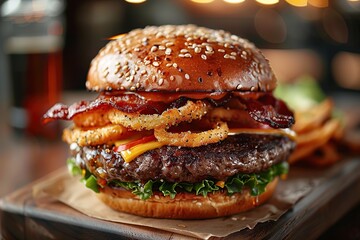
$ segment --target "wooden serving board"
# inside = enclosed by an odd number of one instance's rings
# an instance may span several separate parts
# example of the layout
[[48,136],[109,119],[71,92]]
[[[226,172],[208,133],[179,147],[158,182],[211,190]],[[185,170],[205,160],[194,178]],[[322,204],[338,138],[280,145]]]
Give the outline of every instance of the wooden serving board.
[[[0,208],[1,235],[5,239],[121,239],[125,238],[138,239],[194,239],[187,236],[152,228],[111,222],[89,217],[57,201],[48,200],[40,204],[33,198],[32,189],[33,183],[1,199]],[[246,229],[229,235],[224,239],[305,239],[314,239],[330,227],[349,210],[360,202],[360,158],[349,158],[325,170],[312,170],[310,174],[316,174],[324,181],[299,201],[277,221],[271,221],[259,224],[253,229]],[[45,178],[38,181],[46,181]],[[304,171],[293,171],[298,173]]]

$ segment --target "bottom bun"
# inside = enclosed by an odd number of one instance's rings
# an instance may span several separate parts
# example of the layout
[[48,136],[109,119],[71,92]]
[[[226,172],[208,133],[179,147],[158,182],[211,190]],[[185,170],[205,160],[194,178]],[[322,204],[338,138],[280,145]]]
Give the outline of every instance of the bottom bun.
[[103,202],[115,210],[145,217],[179,219],[199,219],[212,218],[226,216],[249,210],[264,203],[266,201],[272,196],[278,182],[278,178],[276,178],[266,186],[265,192],[257,196],[251,196],[249,190],[243,190],[242,193],[237,193],[230,195],[225,192],[210,193],[206,197],[189,193],[178,193],[175,198],[172,199],[168,196],[164,196],[156,193],[149,199],[143,201],[129,191],[119,188],[111,188],[107,186],[101,190],[98,196]]

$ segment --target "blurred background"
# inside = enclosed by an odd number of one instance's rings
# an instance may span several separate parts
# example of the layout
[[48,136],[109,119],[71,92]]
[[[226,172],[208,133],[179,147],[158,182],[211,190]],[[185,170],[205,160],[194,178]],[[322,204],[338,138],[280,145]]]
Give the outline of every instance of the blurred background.
[[[280,82],[292,82],[304,76],[315,78],[326,93],[331,96],[360,96],[360,0],[170,0],[89,0],[85,1],[55,0],[1,0],[0,43],[0,160],[4,169],[8,169],[0,178],[13,180],[1,181],[0,196],[30,180],[35,179],[49,171],[65,164],[67,150],[65,146],[59,145],[62,127],[55,123],[44,126],[39,122],[43,113],[56,102],[70,103],[77,99],[85,98],[85,82],[90,61],[112,36],[149,25],[176,24],[186,24],[190,23],[217,29],[224,29],[254,42],[269,60]],[[29,170],[13,177],[19,167]]]
[[150,25],[175,24],[186,24],[190,23],[217,29],[223,29],[254,42],[269,60],[279,82],[293,82],[305,77],[315,79],[324,92],[335,99],[337,104],[344,108],[348,106],[350,113],[359,115],[360,93],[360,0],[85,0],[0,0],[0,164],[0,197],[43,176],[52,171],[64,166],[69,149],[61,140],[62,123],[56,122],[43,126],[39,121],[47,109],[57,102],[70,103],[80,99],[92,98],[93,94],[85,92],[85,83],[90,62],[97,53],[108,41],[109,37]]

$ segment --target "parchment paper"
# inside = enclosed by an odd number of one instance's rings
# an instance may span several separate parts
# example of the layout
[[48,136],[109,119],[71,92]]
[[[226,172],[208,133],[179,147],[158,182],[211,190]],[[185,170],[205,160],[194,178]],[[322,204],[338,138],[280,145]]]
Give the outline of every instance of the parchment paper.
[[85,187],[79,180],[79,178],[73,177],[65,169],[47,177],[45,181],[41,181],[33,187],[33,194],[35,199],[52,198],[62,202],[67,205],[91,217],[97,218],[110,221],[150,227],[194,237],[205,239],[212,237],[223,237],[246,228],[254,228],[257,223],[265,222],[271,220],[276,220],[287,211],[300,199],[307,194],[316,186],[320,184],[323,179],[321,175],[304,169],[291,169],[290,173],[285,181],[280,182],[272,198],[265,204],[247,212],[227,217],[204,220],[180,220],[158,219],[140,217],[115,211],[105,205],[97,198],[95,193]]

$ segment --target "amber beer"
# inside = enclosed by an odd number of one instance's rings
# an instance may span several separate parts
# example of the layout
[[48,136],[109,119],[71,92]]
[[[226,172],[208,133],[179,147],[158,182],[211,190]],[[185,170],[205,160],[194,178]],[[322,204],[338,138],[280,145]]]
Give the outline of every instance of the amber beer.
[[[23,62],[24,65],[13,64],[11,70],[13,78],[14,106],[13,116],[12,122],[17,123],[14,127],[28,135],[49,137],[52,138],[55,133],[56,135],[56,126],[43,127],[40,122],[42,115],[50,106],[59,101],[60,97],[61,84],[62,54],[59,50],[58,52],[44,53],[14,54],[10,56],[10,63]],[[17,67],[21,67],[24,69],[17,69]]]
[[62,87],[62,55],[60,39],[43,35],[42,37],[16,37],[8,40],[7,48],[9,55],[10,71],[13,93],[13,106],[11,112],[11,126],[18,132],[33,136],[39,136],[49,138],[57,138],[58,128],[56,124],[45,126],[41,125],[41,117],[47,109],[60,100],[60,96]]

